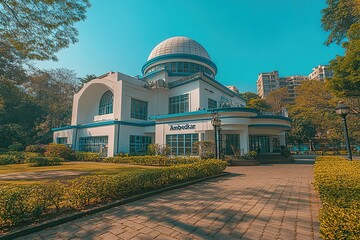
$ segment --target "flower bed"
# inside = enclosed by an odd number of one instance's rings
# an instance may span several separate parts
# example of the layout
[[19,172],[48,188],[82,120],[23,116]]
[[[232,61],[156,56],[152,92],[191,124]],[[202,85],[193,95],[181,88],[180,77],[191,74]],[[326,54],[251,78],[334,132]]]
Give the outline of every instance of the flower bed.
[[320,228],[320,232],[323,239],[360,239],[360,161],[350,161],[340,157],[325,156],[323,157],[317,157],[314,171],[315,179],[315,186],[320,196],[323,206],[319,213]]
[[6,231],[10,227],[15,227],[39,220],[48,215],[56,215],[67,210],[71,210],[82,209],[88,206],[120,199],[132,195],[195,179],[216,175],[222,172],[226,166],[226,162],[218,160],[209,160],[201,162],[197,162],[190,164],[180,165],[155,169],[151,169],[141,172],[129,173],[113,175],[91,176],[86,176],[64,182],[44,182],[39,184],[27,186],[5,187],[0,188],[0,230]]

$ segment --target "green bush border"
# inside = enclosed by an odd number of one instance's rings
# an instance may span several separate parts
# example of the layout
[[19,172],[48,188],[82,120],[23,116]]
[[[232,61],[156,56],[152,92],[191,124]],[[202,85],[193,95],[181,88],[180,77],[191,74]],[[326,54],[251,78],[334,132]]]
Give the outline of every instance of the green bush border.
[[314,172],[315,181],[314,185],[320,196],[322,203],[322,207],[319,213],[320,229],[320,233],[323,239],[360,239],[360,161],[350,161],[344,158],[329,156],[316,157]]
[[156,169],[150,169],[143,172],[127,173],[114,175],[86,176],[75,179],[65,182],[46,182],[35,185],[0,188],[0,224],[2,231],[11,228],[21,226],[30,222],[38,221],[46,216],[58,214],[67,210],[79,210],[96,204],[109,202],[137,194],[196,179],[217,175],[223,171],[226,166],[226,162],[218,160],[209,160],[202,162],[197,162],[192,164],[180,165]]

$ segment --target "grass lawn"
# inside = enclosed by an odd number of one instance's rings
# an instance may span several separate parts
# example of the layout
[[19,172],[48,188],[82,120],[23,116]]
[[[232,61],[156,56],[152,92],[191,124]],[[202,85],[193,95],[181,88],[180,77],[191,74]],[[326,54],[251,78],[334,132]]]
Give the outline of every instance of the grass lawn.
[[[4,186],[7,185],[32,184],[48,180],[65,180],[85,175],[105,175],[121,173],[128,172],[133,172],[148,171],[151,167],[124,165],[111,163],[89,162],[65,162],[61,165],[54,166],[34,167],[30,167],[26,164],[20,164],[0,165],[0,185]],[[7,176],[8,173],[12,179],[7,179],[5,180],[1,177]],[[53,171],[57,172],[54,174],[47,174]],[[64,174],[60,173],[64,170]],[[36,178],[34,176],[35,172]],[[73,174],[66,174],[71,173]]]

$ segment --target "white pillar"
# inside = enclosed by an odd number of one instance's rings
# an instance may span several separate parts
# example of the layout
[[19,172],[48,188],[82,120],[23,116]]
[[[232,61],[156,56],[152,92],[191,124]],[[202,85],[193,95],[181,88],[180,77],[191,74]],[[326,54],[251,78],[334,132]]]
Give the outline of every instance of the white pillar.
[[245,128],[242,132],[241,130],[240,137],[240,146],[241,154],[244,154],[248,153],[249,149],[249,133],[248,128]]

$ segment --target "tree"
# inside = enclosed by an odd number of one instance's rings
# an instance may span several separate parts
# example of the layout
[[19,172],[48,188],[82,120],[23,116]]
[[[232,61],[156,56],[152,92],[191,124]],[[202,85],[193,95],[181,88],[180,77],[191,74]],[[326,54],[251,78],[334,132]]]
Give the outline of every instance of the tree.
[[326,31],[330,31],[330,35],[325,43],[326,45],[330,45],[332,43],[340,44],[341,42],[346,36],[347,31],[349,30],[352,24],[360,22],[360,0],[326,0],[327,7],[321,11],[323,15],[321,20],[322,24],[322,28]]
[[330,66],[333,71],[333,77],[330,81],[330,86],[335,92],[338,96],[360,98],[360,22],[352,25],[347,35],[350,42],[345,43],[344,46],[346,50],[345,52],[345,56],[338,56],[330,62]]
[[92,80],[93,79],[97,78],[98,77],[94,74],[87,74],[85,77],[81,78],[80,77],[80,81],[83,85],[84,84]]
[[243,98],[248,102],[252,99],[260,99],[260,98],[257,94],[250,92],[243,92],[245,93],[240,93],[241,97]]
[[79,86],[78,79],[74,71],[63,68],[44,71],[37,70],[39,71],[32,73],[29,79],[29,83],[26,85],[27,91],[46,111],[46,116],[43,122],[37,126],[37,131],[38,141],[43,142],[47,142],[51,140],[51,128],[59,127],[70,124],[72,107],[72,99]]
[[61,49],[69,46],[69,44],[77,42],[77,37],[78,33],[74,25],[75,23],[85,19],[85,13],[90,4],[88,0],[65,0],[61,1],[45,0],[32,0],[28,1],[18,0],[0,0],[0,53],[4,48],[12,51],[18,56],[24,59],[50,60],[56,60],[55,53]]
[[266,98],[267,103],[271,106],[271,109],[275,112],[279,112],[290,103],[288,101],[289,97],[289,93],[287,88],[285,87],[282,88],[280,88],[271,92],[270,93]]
[[0,111],[0,148],[5,148],[16,141],[25,145],[28,144],[33,137],[33,131],[36,126],[42,119],[44,112],[43,108],[38,104],[36,102],[34,98],[26,94],[25,90],[17,85],[16,82],[8,80],[3,77],[0,77],[0,100],[1,104]]
[[247,103],[246,107],[248,108],[252,108],[257,110],[261,112],[266,112],[271,110],[271,106],[267,103],[265,99],[253,98],[255,99],[250,99]]

